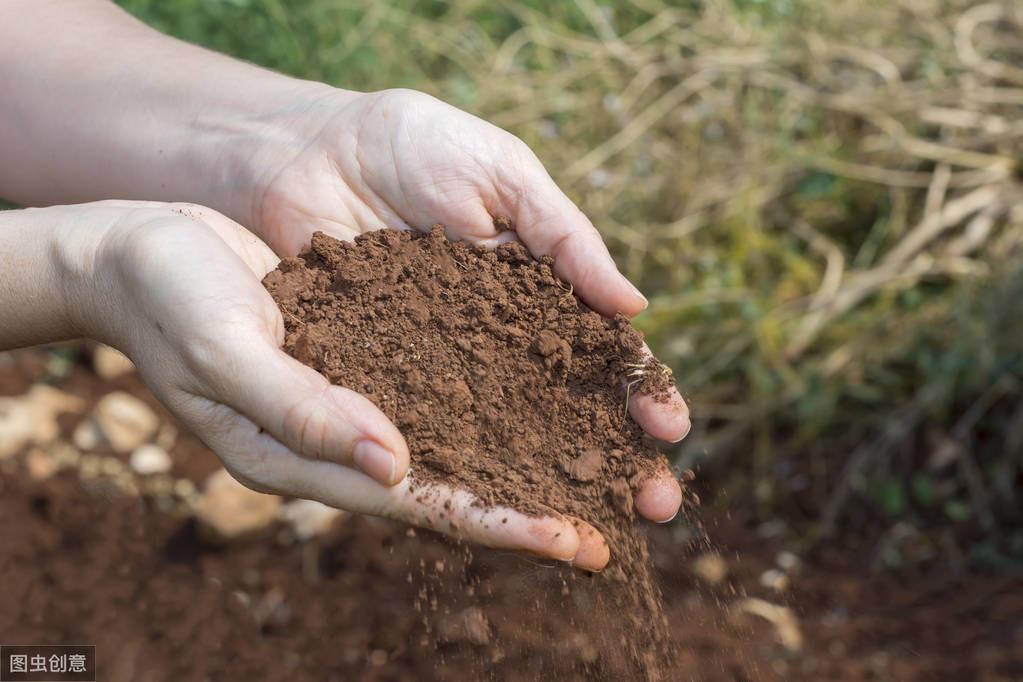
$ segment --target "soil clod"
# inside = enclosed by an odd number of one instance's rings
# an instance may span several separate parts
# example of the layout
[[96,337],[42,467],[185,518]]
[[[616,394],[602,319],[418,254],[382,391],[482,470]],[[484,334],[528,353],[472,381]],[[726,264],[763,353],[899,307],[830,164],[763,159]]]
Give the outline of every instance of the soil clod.
[[286,329],[285,350],[338,384],[363,392],[400,426],[411,450],[413,485],[438,482],[469,490],[483,506],[508,506],[529,515],[547,515],[552,510],[585,520],[599,530],[611,547],[611,564],[598,578],[600,589],[586,589],[593,615],[602,625],[585,633],[602,654],[595,665],[609,675],[658,679],[672,650],[652,578],[647,543],[632,507],[634,494],[644,479],[665,468],[665,460],[647,442],[641,429],[621,408],[627,392],[645,391],[643,375],[659,379],[650,386],[662,390],[667,375],[647,358],[641,335],[623,315],[610,320],[587,308],[553,272],[549,256],[535,261],[521,244],[509,241],[493,251],[446,239],[441,225],[426,234],[383,230],[362,235],[351,245],[317,232],[308,251],[285,261],[263,281],[282,310]]

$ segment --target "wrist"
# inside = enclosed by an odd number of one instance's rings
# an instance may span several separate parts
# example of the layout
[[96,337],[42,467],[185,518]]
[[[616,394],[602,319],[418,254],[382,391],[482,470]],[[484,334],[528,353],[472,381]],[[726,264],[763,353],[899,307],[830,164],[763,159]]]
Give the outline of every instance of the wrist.
[[195,181],[194,190],[185,194],[186,199],[218,210],[264,238],[261,206],[263,194],[284,167],[307,148],[341,107],[359,97],[360,93],[343,90],[321,83],[270,75],[280,81],[262,89],[261,107],[210,111],[197,118],[183,158],[185,166],[180,172]]
[[59,206],[55,207],[0,212],[0,255],[8,265],[0,273],[0,318],[6,323],[0,326],[0,349],[61,341],[87,335],[96,286],[96,257],[102,237],[102,228],[84,207]]

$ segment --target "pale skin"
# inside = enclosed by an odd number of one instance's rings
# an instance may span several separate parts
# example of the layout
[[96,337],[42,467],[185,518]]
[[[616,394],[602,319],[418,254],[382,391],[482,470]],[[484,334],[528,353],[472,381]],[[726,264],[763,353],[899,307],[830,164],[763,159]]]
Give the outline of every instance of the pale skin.
[[[409,492],[409,452],[401,433],[373,403],[291,359],[280,350],[284,326],[279,312],[259,281],[284,256],[296,254],[318,229],[344,239],[379,228],[420,229],[442,222],[451,237],[489,244],[518,237],[534,255],[553,254],[557,271],[590,306],[604,314],[639,314],[646,300],[619,272],[594,227],[552,180],[534,154],[517,137],[431,97],[402,89],[363,94],[287,77],[162,36],[103,0],[6,0],[0,4],[0,80],[6,85],[0,113],[0,195],[23,204],[48,208],[0,213],[0,349],[88,336],[126,351],[155,395],[211,447],[240,481],[259,490],[313,499],[350,511],[386,516],[496,547],[521,550],[598,571],[610,558],[606,543],[590,525],[556,514],[540,519],[474,507],[468,494],[444,489],[420,503]],[[665,404],[633,392],[629,412],[653,437],[677,442],[689,431],[688,409],[677,393]],[[675,517],[681,503],[681,488],[667,467],[644,483],[635,498],[638,513],[659,523]],[[494,217],[509,218],[516,231],[496,230]],[[439,514],[444,498],[453,499],[454,513]],[[508,523],[491,523],[498,512]]]

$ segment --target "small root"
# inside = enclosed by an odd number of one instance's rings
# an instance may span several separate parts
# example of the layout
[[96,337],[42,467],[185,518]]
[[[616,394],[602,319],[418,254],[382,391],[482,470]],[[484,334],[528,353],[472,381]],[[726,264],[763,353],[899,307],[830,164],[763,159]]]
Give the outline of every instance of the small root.
[[629,380],[626,386],[626,392],[623,409],[621,427],[623,429],[628,413],[628,406],[633,386],[640,384],[645,381],[648,377],[658,373],[663,374],[670,378],[673,374],[671,368],[658,361],[651,357],[647,360],[641,363],[625,363],[625,378]]

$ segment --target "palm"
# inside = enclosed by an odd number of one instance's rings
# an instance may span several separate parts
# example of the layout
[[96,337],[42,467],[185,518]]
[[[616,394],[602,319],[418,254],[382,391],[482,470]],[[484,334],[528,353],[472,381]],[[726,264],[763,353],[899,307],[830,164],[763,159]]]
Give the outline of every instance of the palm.
[[[132,331],[110,329],[111,338],[132,357],[153,392],[220,456],[226,468],[240,481],[257,490],[312,499],[350,511],[384,516],[467,538],[490,546],[526,550],[559,559],[571,559],[586,568],[600,568],[607,560],[607,548],[596,531],[586,523],[555,516],[544,519],[530,518],[508,509],[482,509],[469,493],[434,484],[430,495],[406,478],[389,487],[356,470],[343,454],[346,424],[357,422],[358,429],[384,431],[382,438],[402,439],[395,428],[367,399],[342,387],[330,386],[322,376],[278,350],[283,333],[281,314],[259,279],[278,264],[273,253],[236,223],[199,207],[179,206],[174,210],[143,206],[136,214],[137,220],[116,228],[106,237],[120,255],[123,289],[133,299],[127,308],[148,313],[127,318]],[[496,513],[507,523],[491,522]]]
[[[438,222],[446,226],[449,236],[481,242],[519,237],[534,255],[555,255],[557,273],[573,284],[577,293],[598,312],[636,314],[646,303],[621,276],[596,230],[556,185],[532,152],[517,138],[477,118],[425,95],[403,91],[387,91],[353,98],[340,94],[311,106],[297,138],[305,141],[294,151],[277,156],[282,160],[260,196],[256,214],[258,231],[279,254],[292,255],[308,244],[313,232],[322,231],[342,239],[381,228],[426,229]],[[646,396],[634,396],[630,403],[631,414],[653,437],[674,441],[683,438],[689,427],[687,406],[677,392],[673,401],[657,402]],[[682,492],[667,470],[662,477],[650,480],[636,498],[638,510],[650,519],[662,520],[675,514]],[[515,232],[502,232],[493,225],[496,217],[509,218]]]
[[444,224],[452,237],[478,241],[498,236],[492,220],[497,216],[513,216],[522,209],[516,196],[507,196],[509,189],[524,186],[527,174],[540,166],[530,151],[515,138],[485,122],[431,98],[400,92],[380,93],[342,106],[322,123],[316,141],[291,159],[277,174],[264,194],[259,215],[265,237],[282,253],[295,253],[317,229],[348,240],[360,233],[381,228],[428,228],[435,223]]

